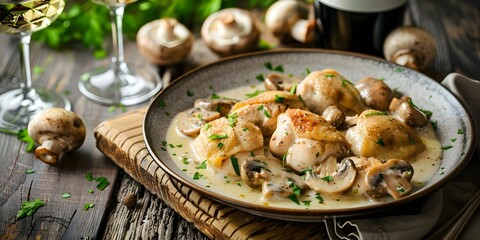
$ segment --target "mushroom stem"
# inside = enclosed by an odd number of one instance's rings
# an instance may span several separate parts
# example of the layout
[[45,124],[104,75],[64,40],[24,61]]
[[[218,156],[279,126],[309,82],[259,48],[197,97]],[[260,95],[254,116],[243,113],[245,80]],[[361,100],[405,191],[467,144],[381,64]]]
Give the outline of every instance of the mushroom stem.
[[64,150],[63,144],[58,141],[54,139],[50,139],[43,141],[43,144],[36,149],[35,152],[35,156],[42,161],[50,165],[55,165],[58,161],[60,155]]
[[422,53],[418,51],[410,49],[401,49],[403,50],[398,50],[392,57],[392,61],[400,65],[405,66],[411,68],[415,70],[420,70],[418,69],[425,67],[421,64],[426,61]]

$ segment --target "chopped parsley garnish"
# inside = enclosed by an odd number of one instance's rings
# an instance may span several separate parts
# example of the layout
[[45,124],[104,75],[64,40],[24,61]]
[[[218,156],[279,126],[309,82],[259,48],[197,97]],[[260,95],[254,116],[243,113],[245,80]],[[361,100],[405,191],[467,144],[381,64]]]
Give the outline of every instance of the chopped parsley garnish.
[[239,175],[240,177],[240,171],[238,163],[238,159],[234,156],[232,156],[230,157],[231,163],[232,165],[234,170],[238,177]]
[[404,68],[398,66],[393,70],[396,72],[403,72],[404,70]]
[[292,88],[290,90],[290,94],[293,94],[291,95],[295,94],[297,86],[297,82],[294,82]]
[[430,122],[432,127],[434,131],[437,129],[437,121],[434,122],[432,121]]
[[263,110],[264,109],[264,105],[262,104],[261,106],[260,104],[257,108],[257,110]]
[[408,104],[414,108],[417,109],[425,114],[427,118],[430,118],[431,117],[433,113],[431,111],[427,110],[421,109],[415,105],[411,99],[409,99],[411,98],[407,99]]
[[70,198],[71,196],[71,194],[66,192],[62,194],[62,198]]
[[315,195],[315,199],[317,199],[318,200],[320,204],[324,203],[324,200],[319,193],[316,193]]
[[192,96],[194,95],[193,92],[192,92],[188,90],[187,91],[187,96],[191,97]]
[[258,74],[256,77],[256,79],[263,82],[265,80],[265,76],[262,74]]
[[251,150],[250,155],[251,157],[255,157],[255,155]]
[[285,99],[286,98],[278,95],[275,95],[275,102],[279,103],[283,103]]
[[164,148],[167,144],[167,142],[166,141],[162,141],[162,146],[164,146]]
[[397,186],[397,191],[402,193],[406,192],[405,191],[404,187],[400,185],[401,186]]
[[457,134],[464,134],[464,131],[462,129],[458,129],[457,132]]
[[264,113],[267,118],[271,118],[271,117],[270,113],[266,110],[264,110]]
[[303,202],[305,206],[310,206],[311,201],[302,201],[302,204]]
[[353,83],[352,83],[346,79],[342,79],[342,84],[341,82],[342,87],[347,88],[348,85],[353,86],[354,86]]
[[311,72],[311,70],[307,67],[305,70],[307,74],[310,74]]
[[86,179],[89,181],[90,181],[94,180],[92,172],[88,172],[86,175]]
[[228,134],[221,135],[215,134],[213,134],[209,136],[208,139],[213,140],[228,138]]
[[162,108],[166,107],[166,105],[164,101],[163,100],[159,100],[158,105],[161,109]]
[[292,179],[287,179],[287,181],[289,184],[289,186],[292,190],[293,194],[297,196],[298,197],[302,196],[301,195],[301,188],[294,183]]
[[85,203],[84,205],[84,209],[85,211],[89,210],[89,209],[94,207],[96,205],[92,203]]
[[325,74],[324,76],[328,78],[332,78],[336,76],[333,74]]
[[445,146],[441,147],[441,150],[445,151],[446,150],[453,148],[453,146],[449,145],[450,146]]
[[27,169],[26,171],[25,169],[25,174],[30,174],[35,173],[35,170],[31,169]]
[[383,146],[385,145],[382,139],[380,138],[379,138],[376,143],[377,144]]
[[236,112],[235,113],[228,115],[228,119],[227,119],[229,123],[229,124],[231,127],[235,127],[237,120],[238,116]]
[[218,148],[221,150],[223,148],[224,144],[221,142],[220,141],[217,145],[217,149]]
[[186,165],[190,164],[189,163],[189,159],[186,157],[182,157],[182,163]]
[[211,124],[207,123],[205,125],[205,131],[209,131],[208,130],[211,126]]
[[334,180],[332,176],[327,175],[327,176],[321,178],[321,180],[326,181],[328,183],[329,183]]
[[240,187],[242,186],[240,182],[235,183]]
[[94,192],[93,189],[88,189],[87,192],[91,194],[95,193]]
[[266,91],[261,90],[257,90],[254,92],[245,94],[246,97],[251,98],[256,96]]
[[456,138],[452,138],[451,141],[454,142],[458,139]]
[[388,113],[386,112],[381,111],[377,111],[375,112],[371,112],[364,115],[365,117],[378,116],[384,115],[388,115]]
[[320,155],[320,154],[318,151],[315,155],[317,159]]
[[214,93],[213,95],[212,93],[211,99],[220,99],[220,96]]
[[198,172],[195,172],[193,176],[194,181],[195,180],[199,180],[203,175]]
[[16,216],[16,220],[18,220],[28,216],[32,216],[39,208],[46,205],[46,203],[39,199],[35,199],[34,201],[26,201],[21,203],[21,207]]
[[101,178],[97,178],[96,180],[98,183],[96,187],[98,189],[102,191],[107,187],[110,183],[107,178],[103,177],[99,177]]
[[271,62],[268,62],[264,63],[264,66],[268,69],[272,71],[283,72],[284,72],[283,66],[282,65],[274,66],[273,66]]
[[285,153],[282,157],[282,166],[285,167],[286,165],[286,161],[288,153]]
[[199,169],[206,169],[207,166],[206,165],[207,160],[204,161],[199,165],[196,167],[194,168]]
[[299,200],[298,200],[296,195],[294,194],[290,194],[292,195],[288,196],[289,199],[294,202],[298,205],[300,205],[300,204]]

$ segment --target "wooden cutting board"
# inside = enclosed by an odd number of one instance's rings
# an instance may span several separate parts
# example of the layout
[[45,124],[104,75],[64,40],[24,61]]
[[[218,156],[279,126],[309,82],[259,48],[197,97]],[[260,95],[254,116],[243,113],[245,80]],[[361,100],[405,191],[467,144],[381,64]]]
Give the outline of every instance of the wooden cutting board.
[[160,198],[188,221],[192,222],[195,226],[209,237],[213,239],[327,239],[324,223],[304,223],[275,220],[261,217],[243,212],[204,197],[198,193],[179,183],[173,179],[163,171],[149,154],[143,139],[142,125],[147,108],[142,108],[107,120],[98,125],[94,131],[98,149],[102,152],[127,173],[151,192]]

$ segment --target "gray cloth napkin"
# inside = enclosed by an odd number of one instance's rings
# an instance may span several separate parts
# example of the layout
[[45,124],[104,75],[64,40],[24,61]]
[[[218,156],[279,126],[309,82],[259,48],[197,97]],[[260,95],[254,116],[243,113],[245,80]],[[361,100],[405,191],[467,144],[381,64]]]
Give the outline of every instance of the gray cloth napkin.
[[[457,214],[480,188],[480,145],[477,140],[476,152],[464,170],[455,178],[447,184],[424,199],[418,200],[401,207],[395,211],[384,216],[377,216],[366,219],[340,219],[334,218],[324,220],[325,225],[330,239],[360,239],[365,240],[388,239],[440,239],[443,235],[442,227]],[[474,118],[477,127],[476,132],[477,139],[480,141],[480,82],[478,81],[469,79],[457,73],[451,73],[441,82],[445,87],[458,96],[460,100],[464,102],[470,110]],[[461,236],[462,239],[479,239],[480,233],[480,209],[466,226]]]

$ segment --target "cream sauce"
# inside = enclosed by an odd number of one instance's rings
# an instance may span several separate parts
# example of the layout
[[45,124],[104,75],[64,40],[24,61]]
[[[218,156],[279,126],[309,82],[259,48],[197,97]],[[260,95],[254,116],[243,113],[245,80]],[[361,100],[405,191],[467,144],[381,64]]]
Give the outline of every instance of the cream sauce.
[[[165,147],[172,158],[179,168],[197,181],[202,185],[219,194],[247,202],[262,205],[283,208],[308,209],[329,209],[350,208],[375,204],[384,201],[391,201],[393,198],[385,198],[373,200],[366,195],[360,194],[354,189],[339,195],[331,195],[319,194],[312,190],[308,190],[303,193],[301,198],[298,198],[298,204],[288,198],[282,199],[263,199],[261,188],[253,189],[246,185],[240,177],[236,177],[228,176],[208,166],[204,160],[198,159],[192,146],[193,138],[186,137],[177,130],[177,126],[184,120],[179,113],[173,120],[168,129],[166,143]],[[419,188],[427,181],[434,176],[440,165],[442,156],[441,145],[435,135],[433,128],[428,124],[425,128],[416,129],[417,134],[424,142],[426,146],[426,151],[420,153],[408,160],[414,168],[414,175],[412,180],[412,184],[415,188]],[[241,100],[247,99],[245,94],[265,90],[262,84],[241,87],[218,93],[218,96]],[[268,147],[268,138],[265,143]]]

